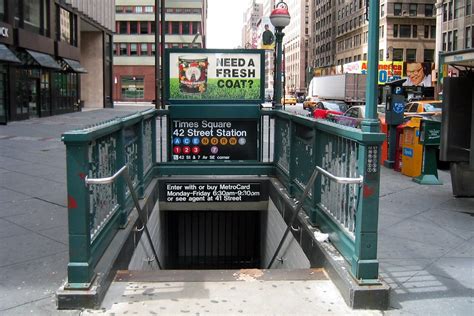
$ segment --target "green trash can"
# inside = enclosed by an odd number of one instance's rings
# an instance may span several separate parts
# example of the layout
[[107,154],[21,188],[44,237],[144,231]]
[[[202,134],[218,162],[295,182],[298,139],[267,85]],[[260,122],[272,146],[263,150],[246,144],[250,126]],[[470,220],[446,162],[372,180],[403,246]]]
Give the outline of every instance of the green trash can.
[[429,119],[422,119],[420,128],[419,141],[423,146],[423,155],[421,175],[412,179],[415,182],[420,184],[439,185],[443,183],[438,179],[436,152],[440,144],[441,137],[441,122]]

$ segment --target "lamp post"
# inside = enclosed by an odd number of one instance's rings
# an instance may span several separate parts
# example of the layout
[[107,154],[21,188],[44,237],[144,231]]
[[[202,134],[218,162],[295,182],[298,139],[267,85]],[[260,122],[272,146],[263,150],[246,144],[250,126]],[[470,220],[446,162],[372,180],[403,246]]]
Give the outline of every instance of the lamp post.
[[282,83],[282,74],[281,70],[282,58],[282,40],[284,35],[283,28],[289,25],[291,19],[289,14],[288,7],[286,3],[281,1],[276,4],[274,9],[270,15],[270,20],[275,29],[276,46],[275,47],[276,51],[275,66],[275,79],[274,83],[273,106],[279,110],[281,107]]

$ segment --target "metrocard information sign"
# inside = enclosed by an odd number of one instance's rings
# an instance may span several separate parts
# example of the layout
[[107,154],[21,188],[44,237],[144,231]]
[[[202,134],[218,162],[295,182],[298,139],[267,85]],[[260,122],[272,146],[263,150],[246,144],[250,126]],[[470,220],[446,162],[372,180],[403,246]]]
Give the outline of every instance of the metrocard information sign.
[[263,101],[264,81],[264,50],[247,50],[171,49],[166,51],[166,77],[168,81],[166,87],[166,95],[168,103],[201,103],[205,102],[212,103],[240,103],[259,102]]

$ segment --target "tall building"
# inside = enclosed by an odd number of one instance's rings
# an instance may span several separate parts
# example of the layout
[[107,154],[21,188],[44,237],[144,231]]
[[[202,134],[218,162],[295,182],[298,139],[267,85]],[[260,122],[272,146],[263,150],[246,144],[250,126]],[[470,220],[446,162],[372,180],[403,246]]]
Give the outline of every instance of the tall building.
[[[114,76],[113,93],[115,101],[151,101],[155,99],[155,56],[157,49],[155,45],[155,0],[116,0],[116,25],[117,33],[114,37]],[[188,0],[184,1],[174,0],[166,0],[165,5],[165,12],[166,20],[164,28],[165,36],[165,48],[205,48],[206,30],[207,0]]]
[[112,106],[112,70],[112,35],[114,31],[114,0],[104,0],[99,2],[90,0],[0,0],[0,123],[17,120],[54,115],[78,110],[82,107],[105,107]]
[[[436,31],[436,23],[434,7],[434,0],[422,3],[394,0],[386,0],[380,2],[379,43],[379,60],[414,62],[434,62],[434,55]],[[368,41],[368,23],[366,19],[366,10],[365,3],[361,0],[351,1],[339,0],[336,8],[337,16],[336,55],[337,65],[341,65],[355,61],[367,59]]]
[[258,24],[260,20],[262,15],[262,11],[263,7],[261,3],[258,3],[254,0],[252,1],[247,9],[244,14],[243,32],[242,41],[242,47],[247,48],[251,48],[255,49],[258,48],[258,39],[259,35],[258,30]]
[[301,95],[305,94],[307,86],[307,82],[306,70],[308,66],[307,61],[307,45],[309,37],[309,0],[290,0],[286,2],[291,18],[290,24],[282,30],[285,34],[283,39],[284,49],[284,61],[285,65],[284,69],[285,75],[285,92],[289,94]]

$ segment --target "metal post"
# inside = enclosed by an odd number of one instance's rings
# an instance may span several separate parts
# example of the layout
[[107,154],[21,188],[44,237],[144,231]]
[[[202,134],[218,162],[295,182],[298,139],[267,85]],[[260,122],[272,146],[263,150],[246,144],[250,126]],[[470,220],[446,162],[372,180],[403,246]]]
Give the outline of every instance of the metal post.
[[282,75],[281,71],[282,59],[282,41],[284,34],[281,27],[276,27],[275,38],[276,36],[276,48],[275,46],[276,51],[275,72],[274,92],[273,97],[273,104],[276,109],[281,109],[282,85]]
[[159,11],[159,0],[155,0],[155,108],[158,109],[159,107],[159,103],[161,98],[160,91],[160,80],[161,82],[160,73],[160,55],[161,53],[159,47],[159,32],[160,28]]
[[160,9],[161,17],[161,29],[160,38],[161,45],[160,49],[161,63],[161,67],[159,67],[161,76],[160,75],[161,81],[160,80],[161,87],[161,100],[160,104],[162,109],[165,109],[164,90],[164,58],[165,38],[165,29],[164,27],[166,22],[165,17],[165,0],[161,0],[161,11]]
[[378,81],[378,61],[379,39],[379,0],[368,0],[370,4],[369,7],[369,19],[368,42],[368,66],[366,92],[366,108],[365,112],[366,116],[361,125],[362,132],[378,132],[380,128],[377,116],[377,103]]

